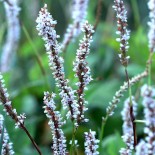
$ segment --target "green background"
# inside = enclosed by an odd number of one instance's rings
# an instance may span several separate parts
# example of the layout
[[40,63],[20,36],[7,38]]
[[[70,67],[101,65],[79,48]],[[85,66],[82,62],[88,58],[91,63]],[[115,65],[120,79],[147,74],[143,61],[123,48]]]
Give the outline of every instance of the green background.
[[[54,92],[58,94],[58,90],[55,85],[55,82],[52,76],[52,72],[49,68],[48,63],[48,59],[45,51],[44,44],[40,37],[37,33],[35,20],[41,7],[43,7],[44,2],[48,4],[48,8],[54,19],[57,20],[56,30],[60,37],[59,42],[62,41],[68,24],[72,23],[71,16],[71,0],[25,0],[20,3],[21,10],[20,17],[21,26],[25,27],[31,39],[28,39],[25,33],[21,27],[21,36],[18,50],[13,56],[11,70],[4,74],[4,79],[13,103],[13,107],[17,109],[18,113],[26,113],[27,118],[25,124],[29,131],[35,139],[37,143],[40,147],[44,155],[48,155],[51,154],[52,135],[49,127],[48,126],[48,120],[45,116],[42,106],[43,106],[43,92],[46,91]],[[89,118],[89,123],[83,124],[80,126],[76,137],[79,143],[78,152],[79,155],[83,154],[84,145],[83,144],[84,136],[83,132],[87,131],[90,129],[97,131],[97,138],[100,130],[102,116],[105,116],[106,107],[107,107],[113,96],[126,79],[124,69],[121,65],[118,57],[119,49],[119,43],[116,42],[117,35],[115,33],[117,29],[116,22],[115,13],[112,8],[113,2],[112,0],[103,0],[101,16],[97,29],[93,37],[93,41],[91,45],[90,54],[87,60],[90,67],[93,80],[88,87],[88,91],[86,91],[86,99],[89,103],[87,108],[89,109],[86,113],[86,118]],[[128,69],[130,78],[131,77],[145,70],[145,64],[149,54],[147,34],[148,30],[147,22],[149,21],[148,14],[147,1],[135,0],[124,1],[128,12],[128,29],[131,30],[131,36],[129,41],[130,47],[128,53],[131,57]],[[106,123],[103,144],[103,150],[102,155],[117,155],[120,148],[124,145],[121,138],[122,132],[122,125],[121,112],[124,101],[127,97],[129,93],[125,93],[114,114]],[[14,122],[7,116],[3,113],[1,105],[0,112],[4,114],[6,127],[9,133],[16,155],[24,155],[37,154],[33,148],[30,141],[23,131],[14,128]],[[79,42],[83,35],[80,35],[69,45],[65,54],[63,54],[65,61],[65,70],[66,78],[70,79],[70,85],[75,89],[77,89],[75,85],[76,80],[72,68]],[[7,30],[5,16],[5,11],[2,3],[0,3],[0,53],[1,53]],[[137,119],[143,119],[143,109],[139,95],[140,86],[148,80],[144,79],[132,88],[133,95],[136,95],[138,104],[138,114]],[[87,20],[93,25],[95,21],[98,0],[90,0],[89,3],[87,16]],[[68,144],[71,139],[72,125],[70,120],[63,128]],[[143,124],[137,124],[137,128],[138,140],[143,137]],[[41,60],[45,73],[43,75],[36,59],[38,55]],[[65,115],[61,108],[60,97],[57,95],[55,102],[62,113],[62,115]],[[152,76],[152,84],[154,84],[155,76],[153,71],[155,68],[153,59]]]

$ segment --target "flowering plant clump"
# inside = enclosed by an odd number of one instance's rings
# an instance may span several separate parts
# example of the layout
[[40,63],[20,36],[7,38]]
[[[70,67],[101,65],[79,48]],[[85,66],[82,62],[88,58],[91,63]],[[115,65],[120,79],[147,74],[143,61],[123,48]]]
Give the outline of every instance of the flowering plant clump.
[[[55,155],[112,155],[118,154],[123,155],[155,155],[155,89],[152,83],[154,78],[152,72],[155,47],[155,0],[148,0],[149,19],[148,24],[148,42],[149,46],[148,51],[148,57],[145,67],[141,73],[136,73],[132,74],[130,70],[132,67],[129,63],[129,38],[131,38],[131,43],[130,47],[134,46],[133,40],[135,39],[128,29],[127,8],[123,0],[114,0],[113,8],[116,14],[117,29],[116,33],[118,37],[116,41],[107,37],[97,39],[101,34],[98,33],[99,16],[103,13],[100,0],[96,6],[96,21],[93,25],[88,23],[93,17],[89,14],[90,10],[89,5],[95,5],[96,1],[92,2],[88,0],[72,0],[72,24],[69,24],[63,39],[58,35],[57,24],[63,26],[63,22],[58,22],[52,18],[56,15],[47,9],[51,6],[46,4],[40,9],[36,22],[36,29],[43,42],[39,43],[45,46],[46,53],[48,58],[48,64],[52,73],[49,77],[42,61],[44,56],[39,54],[36,47],[38,42],[38,35],[36,43],[31,37],[25,27],[23,22],[19,23],[20,15],[20,10],[24,11],[26,8],[19,7],[20,1],[16,0],[0,0],[0,4],[4,4],[8,24],[6,32],[4,30],[5,41],[3,42],[0,37],[0,43],[4,43],[2,50],[0,65],[0,131],[0,154],[2,155],[27,154],[35,154],[32,149],[22,148],[20,152],[15,151],[19,149],[16,145],[14,130],[11,131],[7,123],[7,116],[15,122],[15,131],[22,130],[30,141],[37,154],[42,155],[46,155],[50,154]],[[37,108],[31,107],[33,98],[32,96],[36,93],[33,87],[39,85],[37,92],[39,92],[43,82],[40,76],[41,82],[35,83],[27,86],[23,77],[22,82],[24,85],[24,93],[28,88],[32,93],[29,99],[20,99],[20,106],[25,110],[27,110],[26,114],[18,114],[19,108],[14,108],[19,104],[13,101],[21,95],[18,91],[12,93],[7,90],[4,79],[9,73],[3,73],[11,70],[11,62],[12,52],[16,52],[19,43],[21,26],[28,40],[29,44],[25,44],[28,49],[31,45],[38,64],[41,69],[46,86],[42,88],[44,89],[39,97],[43,98],[40,103],[43,108],[42,115],[47,117],[43,117],[37,122],[41,127],[43,118],[44,129],[42,130],[36,127],[36,135],[30,133],[34,132],[33,123],[27,122],[31,116],[28,112]],[[118,71],[109,76],[110,80],[110,84],[105,85],[101,90],[104,100],[96,97],[94,100],[93,91],[97,97],[100,89],[101,81],[105,81],[106,75],[102,78],[98,77],[95,61],[92,61],[92,57],[96,56],[96,51],[100,46],[99,40],[103,43],[105,38],[109,41],[107,45],[112,45],[114,50],[119,49],[119,58],[124,70],[124,76],[121,75],[123,80],[122,84],[112,97],[112,92],[108,90],[111,88],[112,84],[111,80],[115,74],[119,75]],[[115,130],[115,126],[118,122],[122,127],[119,132],[111,134],[110,132]],[[74,44],[80,38],[75,49],[70,50],[71,46],[67,46],[74,40]],[[92,107],[92,103],[101,102],[106,102],[110,104],[103,104],[98,108],[95,103]],[[13,71],[12,79],[17,78],[18,74]],[[30,59],[30,63],[26,61],[27,66],[31,65],[34,61]],[[134,1],[132,3],[135,12],[137,12]],[[60,4],[64,7],[65,1],[61,1]],[[115,117],[115,109],[120,105],[117,112]],[[19,135],[18,141],[24,144]],[[112,101],[106,100],[111,95]],[[124,96],[126,98],[124,103],[121,99]],[[25,62],[21,66],[22,71],[27,69],[22,68]],[[38,3],[33,3],[39,8]],[[28,110],[23,108],[30,106]],[[122,121],[118,118],[122,115]],[[138,126],[140,122],[144,126]],[[102,69],[101,63],[98,67]],[[88,20],[85,19],[88,13]],[[26,6],[26,1],[22,3]],[[147,77],[147,82],[143,79]],[[103,90],[105,90],[107,96],[105,95]],[[20,52],[16,53],[22,56]],[[71,60],[71,66],[68,65]],[[18,86],[17,82],[13,84]],[[43,141],[45,136],[47,140]],[[100,107],[104,107],[103,111]],[[96,85],[97,81],[100,84]],[[26,106],[23,105],[26,101]],[[122,108],[120,103],[123,103]],[[110,6],[110,13],[112,9]],[[62,11],[61,16],[63,17]],[[25,67],[31,69],[30,67]],[[121,133],[122,128],[122,137]]]
[[65,79],[64,69],[63,64],[63,58],[59,56],[60,52],[60,46],[57,41],[58,36],[56,33],[55,29],[54,29],[57,22],[53,20],[52,16],[50,14],[47,9],[47,5],[45,5],[41,10],[39,13],[39,15],[36,21],[38,25],[37,24],[37,29],[45,42],[45,45],[47,53],[49,58],[49,62],[50,68],[54,71],[53,73],[54,77],[57,82],[57,87],[59,87],[60,91],[60,93],[59,93],[62,99],[62,102],[61,100],[65,110],[68,106],[69,110],[67,115],[68,119],[70,117],[72,120],[77,119],[78,109],[78,105],[75,99],[75,97],[74,92],[70,86],[68,86],[68,79]]

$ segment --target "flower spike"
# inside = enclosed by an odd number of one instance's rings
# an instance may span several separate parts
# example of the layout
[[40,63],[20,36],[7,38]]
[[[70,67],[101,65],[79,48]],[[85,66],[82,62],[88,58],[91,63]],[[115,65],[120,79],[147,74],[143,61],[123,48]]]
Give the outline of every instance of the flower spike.
[[52,149],[55,155],[65,155],[66,153],[66,139],[63,132],[61,128],[64,123],[66,122],[62,122],[62,119],[60,114],[59,111],[54,110],[56,109],[55,103],[53,99],[55,97],[55,93],[51,94],[49,92],[45,92],[44,95],[44,102],[45,106],[42,108],[46,109],[44,111],[46,115],[49,119],[49,123],[48,123],[52,131],[53,140]]
[[60,95],[62,100],[61,101],[63,105],[63,106],[65,110],[68,106],[69,110],[67,115],[68,119],[70,117],[72,121],[76,120],[77,119],[78,111],[78,105],[76,100],[75,99],[74,91],[72,89],[68,84],[68,80],[64,78],[66,77],[65,76],[63,62],[63,58],[59,56],[61,47],[60,46],[57,41],[58,35],[57,35],[55,30],[55,26],[57,23],[52,17],[48,11],[47,9],[47,5],[45,4],[43,8],[40,10],[39,15],[36,21],[37,23],[36,29],[39,31],[39,34],[45,42],[45,45],[49,60],[49,65],[52,70],[53,70],[53,74],[56,81],[56,85],[59,89],[60,91],[59,95]]
[[128,41],[130,37],[130,32],[131,31],[127,30],[127,12],[125,8],[123,0],[114,0],[114,5],[113,7],[116,12],[117,24],[118,29],[116,33],[118,36],[119,34],[119,38],[116,39],[116,41],[120,42],[120,51],[121,53],[119,55],[120,60],[122,64],[122,65],[126,67],[128,64],[129,59],[130,57],[126,54],[128,50],[129,47],[128,42]]

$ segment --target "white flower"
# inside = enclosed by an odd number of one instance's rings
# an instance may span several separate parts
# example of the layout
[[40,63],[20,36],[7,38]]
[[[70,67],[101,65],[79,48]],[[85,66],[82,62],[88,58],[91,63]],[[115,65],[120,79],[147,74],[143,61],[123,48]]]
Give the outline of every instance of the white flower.
[[137,146],[136,147],[136,154],[134,155],[146,155],[148,151],[147,152],[147,147],[145,146],[147,146],[145,142],[146,141],[141,140]]
[[116,41],[120,42],[120,50],[121,54],[119,54],[120,62],[121,60],[122,65],[127,66],[128,64],[129,58],[126,54],[128,50],[129,47],[128,42],[128,41],[130,37],[130,32],[131,31],[127,30],[127,12],[125,8],[123,0],[114,0],[114,4],[115,3],[113,7],[116,12],[117,24],[118,30],[116,32],[117,35],[119,35],[119,38],[116,39]]
[[26,117],[25,114],[19,115],[19,117],[16,111],[17,110],[12,108],[12,104],[9,98],[9,95],[6,88],[5,87],[5,86],[2,74],[0,72],[0,96],[1,94],[0,99],[0,104],[1,102],[4,107],[3,111],[5,111],[7,115],[8,115],[16,122],[15,124],[15,128],[20,128],[22,124],[23,125],[24,125],[24,121]]
[[93,131],[90,130],[89,132],[85,132],[85,144],[84,142],[85,150],[85,155],[97,155],[100,153],[97,151],[98,147],[99,139],[98,141],[95,137],[96,133],[97,132]]
[[[121,113],[123,122],[123,131],[124,135],[127,133],[131,135],[133,135],[133,129],[131,120],[130,115],[130,100],[128,97],[124,103],[124,107]],[[132,95],[132,102],[133,110],[134,118],[136,116],[137,110],[137,103],[136,103],[134,98]]]
[[87,90],[87,87],[86,87],[90,82],[92,79],[90,73],[90,67],[89,69],[88,64],[86,60],[86,59],[90,51],[90,44],[92,41],[92,34],[94,33],[93,26],[92,26],[86,21],[82,28],[83,33],[84,31],[84,36],[82,40],[80,40],[79,49],[77,51],[76,55],[76,59],[73,64],[74,66],[73,71],[76,72],[75,77],[78,77],[79,81],[75,84],[78,86],[77,94],[78,94],[79,113],[78,118],[78,123],[81,123],[79,122],[84,121],[84,111],[86,111],[85,104],[86,102],[84,98],[84,90]]
[[52,150],[53,150],[55,155],[65,155],[66,153],[66,139],[63,132],[61,128],[62,126],[63,124],[64,126],[65,121],[62,121],[62,119],[61,115],[59,111],[56,111],[56,108],[55,103],[53,99],[55,97],[55,93],[51,94],[49,92],[45,92],[44,95],[44,102],[45,106],[42,108],[46,109],[44,111],[46,115],[49,119],[49,123],[48,123],[51,129],[53,138]]
[[52,17],[48,11],[47,9],[47,5],[45,3],[45,6],[40,10],[39,15],[36,21],[37,23],[37,27],[36,27],[39,32],[39,36],[40,34],[45,42],[45,45],[47,52],[49,60],[49,65],[52,70],[53,70],[53,74],[56,81],[56,85],[59,89],[60,91],[59,95],[60,95],[62,99],[61,101],[63,105],[63,106],[65,110],[67,106],[69,109],[67,116],[71,118],[72,120],[76,120],[77,119],[78,109],[78,105],[75,99],[74,91],[72,89],[68,84],[68,80],[64,78],[66,77],[65,76],[63,64],[63,58],[59,56],[61,46],[60,48],[60,46],[57,41],[58,36],[57,35],[55,30],[55,26],[57,23]]
[[[121,148],[121,150],[119,151],[121,155],[132,155],[132,152],[134,148],[134,137],[133,126],[133,122],[131,122],[132,120],[131,121],[131,116],[130,111],[131,113],[131,108],[134,108],[133,109],[133,114],[135,118],[137,111],[137,103],[136,103],[134,98],[132,95],[131,99],[129,98],[125,100],[124,105],[123,111],[121,112],[123,121],[123,134],[122,138],[126,145],[126,148]],[[132,103],[132,107],[131,107],[130,103],[130,99]]]
[[149,0],[148,3],[148,7],[150,11],[149,13],[149,17],[150,19],[148,23],[149,28],[148,37],[149,43],[149,47],[151,52],[155,52],[155,0]]
[[144,132],[147,136],[145,137],[146,143],[147,153],[149,154],[153,154],[155,151],[155,98],[154,100],[155,94],[155,88],[152,87],[147,85],[143,85],[145,86],[142,86],[141,90],[141,94],[143,98],[144,113],[145,117],[146,127],[144,128]]
[[13,145],[10,141],[9,136],[5,127],[4,126],[3,121],[4,123],[4,119],[3,115],[0,114],[0,139],[2,143],[1,145],[2,147],[1,151],[1,155],[7,155],[5,154],[9,155],[13,155],[14,153],[12,145]]
[[71,40],[79,35],[81,31],[82,26],[84,23],[86,16],[87,12],[86,9],[87,11],[88,1],[90,0],[73,0],[73,4],[72,13],[73,24],[70,24],[67,29],[66,31],[62,45],[62,49],[63,47],[64,49]]

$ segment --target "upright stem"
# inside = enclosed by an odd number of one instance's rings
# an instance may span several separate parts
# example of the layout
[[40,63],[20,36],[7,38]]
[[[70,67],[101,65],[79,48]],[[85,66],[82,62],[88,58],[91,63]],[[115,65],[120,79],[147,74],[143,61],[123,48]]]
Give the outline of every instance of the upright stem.
[[102,118],[102,120],[101,129],[99,139],[100,140],[99,145],[99,151],[101,154],[102,149],[101,151],[102,145],[102,141],[104,133],[105,124],[106,122],[108,117],[104,118]]
[[73,121],[73,125],[72,138],[72,142],[70,150],[70,155],[73,155],[74,154],[75,140],[76,129],[75,128],[74,122]]
[[135,117],[133,113],[133,109],[132,98],[132,92],[131,88],[128,74],[127,67],[125,67],[125,72],[128,85],[129,94],[130,104],[130,118],[132,125],[133,130],[134,144],[134,148],[135,148],[137,144],[137,140],[136,127]]
[[132,0],[131,0],[131,4],[133,9],[133,13],[134,15],[135,25],[133,25],[137,28],[140,24],[140,16],[139,11],[138,7],[139,9],[137,2],[138,1]]
[[45,83],[47,87],[48,88],[49,88],[48,81],[46,77],[47,75],[45,69],[44,69],[42,61],[38,52],[32,40],[28,31],[24,25],[22,23],[22,27],[24,34],[25,32],[25,35],[33,50],[35,54],[36,61],[37,61],[40,68],[42,74],[45,81]]

